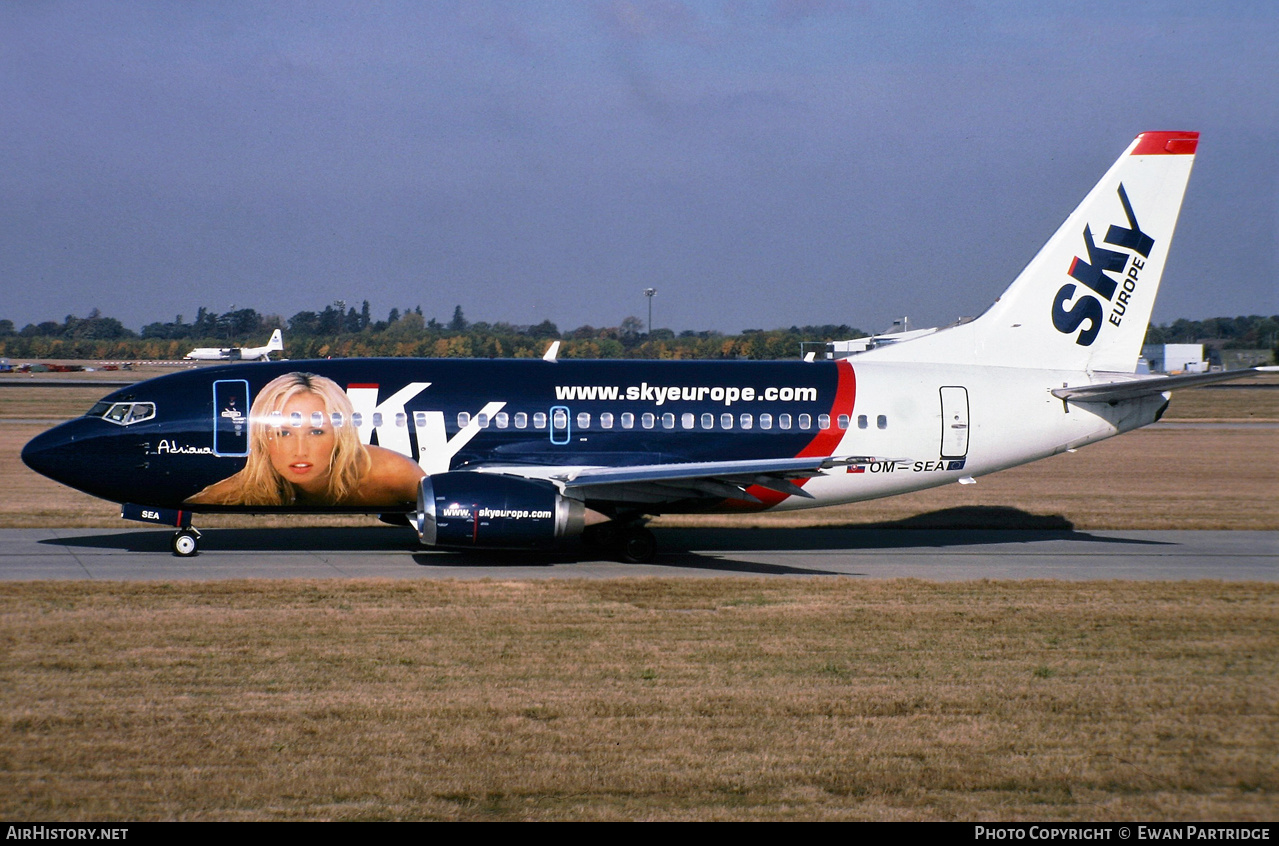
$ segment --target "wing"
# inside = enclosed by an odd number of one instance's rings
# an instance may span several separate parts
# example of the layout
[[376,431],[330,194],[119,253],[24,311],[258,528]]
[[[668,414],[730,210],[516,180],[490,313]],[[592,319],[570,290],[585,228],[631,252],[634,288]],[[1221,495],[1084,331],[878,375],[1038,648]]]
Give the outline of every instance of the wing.
[[477,472],[494,473],[549,480],[588,499],[628,503],[655,504],[701,498],[762,501],[746,489],[754,486],[784,494],[812,499],[813,495],[798,485],[796,481],[818,476],[833,468],[882,461],[903,460],[866,456],[819,456],[801,458],[652,464],[616,467],[574,466],[487,465],[476,468]]
[[1114,402],[1152,395],[1175,389],[1238,379],[1262,373],[1279,371],[1277,367],[1256,367],[1243,370],[1134,379],[1085,386],[1057,388],[1051,392],[1054,396],[1076,402]]

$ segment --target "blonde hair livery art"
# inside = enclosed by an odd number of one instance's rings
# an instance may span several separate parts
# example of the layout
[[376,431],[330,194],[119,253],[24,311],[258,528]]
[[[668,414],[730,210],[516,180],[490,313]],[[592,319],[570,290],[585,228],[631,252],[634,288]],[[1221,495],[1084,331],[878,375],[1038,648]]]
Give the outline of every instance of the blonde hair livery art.
[[311,422],[284,420],[283,409],[294,398],[303,394],[314,395],[322,401],[325,411],[324,425],[333,429],[335,443],[329,459],[327,488],[323,494],[313,498],[325,504],[342,504],[356,493],[363,478],[370,470],[372,462],[352,423],[353,406],[344,391],[331,379],[307,372],[291,372],[278,377],[265,385],[254,400],[249,415],[249,457],[244,468],[229,478],[207,487],[187,500],[190,504],[284,506],[297,504],[298,490],[273,467],[270,457],[270,443],[285,427],[307,425]]

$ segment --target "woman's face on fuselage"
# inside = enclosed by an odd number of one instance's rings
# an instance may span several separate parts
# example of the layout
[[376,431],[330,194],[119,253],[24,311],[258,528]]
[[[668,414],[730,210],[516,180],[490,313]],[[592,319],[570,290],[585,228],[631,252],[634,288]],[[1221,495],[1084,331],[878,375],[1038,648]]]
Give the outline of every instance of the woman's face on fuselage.
[[[314,394],[302,393],[291,397],[281,409],[282,418],[280,427],[269,429],[267,443],[271,465],[283,478],[309,494],[319,494],[326,491],[331,473],[332,456],[336,445],[336,437],[322,398]],[[300,415],[300,425],[294,425],[298,420],[294,414]]]

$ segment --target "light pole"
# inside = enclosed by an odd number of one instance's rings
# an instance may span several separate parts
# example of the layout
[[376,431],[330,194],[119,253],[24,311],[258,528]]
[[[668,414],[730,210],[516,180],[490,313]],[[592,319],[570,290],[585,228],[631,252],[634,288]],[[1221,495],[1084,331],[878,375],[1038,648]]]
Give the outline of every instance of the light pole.
[[648,335],[651,336],[652,326],[652,299],[656,292],[655,288],[650,287],[644,289],[643,292],[648,301]]

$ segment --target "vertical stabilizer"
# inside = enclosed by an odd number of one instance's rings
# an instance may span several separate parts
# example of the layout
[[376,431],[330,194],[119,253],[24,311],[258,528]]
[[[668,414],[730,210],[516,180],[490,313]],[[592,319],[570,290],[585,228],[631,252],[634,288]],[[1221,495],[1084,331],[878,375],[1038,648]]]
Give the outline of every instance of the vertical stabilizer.
[[1198,132],[1143,132],[1130,146],[998,300],[977,320],[912,342],[883,347],[863,355],[880,360],[942,361],[1053,369],[1134,372],[1150,317],[1198,143]]

